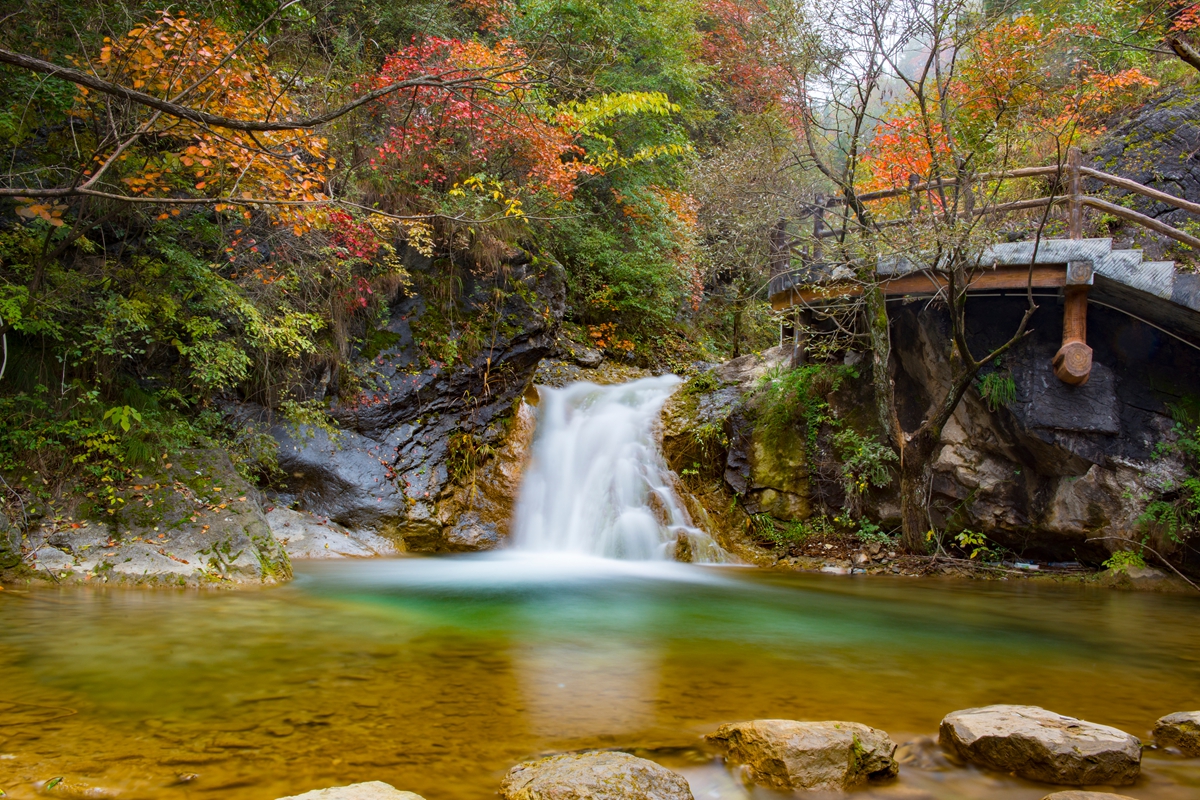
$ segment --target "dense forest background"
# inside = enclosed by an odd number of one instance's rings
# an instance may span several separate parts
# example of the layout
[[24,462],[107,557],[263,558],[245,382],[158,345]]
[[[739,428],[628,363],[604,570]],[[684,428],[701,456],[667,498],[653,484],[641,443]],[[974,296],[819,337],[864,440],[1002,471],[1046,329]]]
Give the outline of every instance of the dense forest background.
[[[565,269],[569,331],[622,361],[677,370],[767,347],[779,333],[765,303],[772,227],[809,212],[818,196],[894,187],[910,178],[1061,161],[1068,146],[1085,146],[1146,102],[1195,87],[1200,59],[1190,37],[1200,23],[1198,6],[1177,0],[1131,0],[959,3],[768,0],[452,0],[239,0],[172,4],[112,0],[0,3],[0,135],[6,155],[0,198],[0,330],[6,341],[0,388],[0,469],[11,496],[33,506],[67,492],[101,505],[123,479],[181,449],[215,441],[260,470],[271,448],[220,413],[223,396],[258,402],[297,422],[320,423],[330,402],[353,403],[361,390],[354,357],[379,345],[378,324],[397,297],[417,294],[427,306],[416,340],[425,365],[468,362],[491,336],[488,309],[461,307],[463,285],[486,278],[503,304],[506,272],[516,263],[555,261]],[[84,86],[46,66],[56,65],[97,79]]]

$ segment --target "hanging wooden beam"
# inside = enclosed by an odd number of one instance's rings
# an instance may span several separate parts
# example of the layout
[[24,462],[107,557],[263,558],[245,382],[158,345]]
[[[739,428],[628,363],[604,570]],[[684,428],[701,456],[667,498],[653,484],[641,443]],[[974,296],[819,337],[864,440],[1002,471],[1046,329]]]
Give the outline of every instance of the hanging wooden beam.
[[[1072,385],[1083,385],[1089,380],[1092,363],[1093,351],[1087,343],[1086,326],[1088,292],[1092,282],[1093,266],[1091,262],[1077,261],[1068,264],[1066,279],[1062,345],[1051,361],[1055,374],[1062,382]],[[1079,148],[1073,147],[1068,152],[1067,170],[1068,188],[1068,227],[1071,240],[1083,239],[1082,155]]]

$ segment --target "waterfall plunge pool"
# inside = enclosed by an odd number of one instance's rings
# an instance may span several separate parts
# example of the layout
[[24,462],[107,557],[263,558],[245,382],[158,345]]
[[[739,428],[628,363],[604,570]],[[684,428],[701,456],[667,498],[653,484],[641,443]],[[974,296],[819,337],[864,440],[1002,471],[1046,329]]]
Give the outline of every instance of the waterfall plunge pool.
[[[0,786],[13,798],[35,798],[37,782],[62,776],[75,797],[99,796],[87,786],[124,798],[267,800],[323,787],[378,779],[433,800],[493,799],[504,772],[522,760],[572,748],[621,748],[659,761],[688,777],[696,800],[766,800],[779,794],[745,787],[701,742],[722,723],[759,718],[856,721],[884,729],[899,743],[935,735],[943,714],[991,703],[1029,703],[1146,736],[1159,715],[1200,707],[1200,598],[1002,583],[962,583],[786,574],[669,561],[682,536],[701,560],[722,561],[720,549],[685,517],[651,433],[660,408],[680,381],[664,375],[607,388],[584,383],[542,392],[538,431],[518,506],[512,549],[479,555],[297,564],[297,579],[288,586],[236,594],[48,587],[26,594],[0,593]],[[891,783],[852,793],[862,800],[1041,800],[1048,787],[939,762],[928,753]],[[1142,800],[1193,800],[1200,795],[1200,762],[1151,752],[1138,784],[1122,792]]]
[[[851,720],[883,728],[898,742],[934,735],[945,712],[997,702],[1029,703],[1121,728],[1146,739],[1157,716],[1200,707],[1200,602],[1196,598],[1036,585],[788,574],[657,562],[619,562],[590,556],[511,553],[300,565],[291,585],[237,594],[54,587],[0,597],[0,786],[13,798],[36,797],[33,782],[62,776],[112,790],[121,797],[264,800],[347,782],[382,780],[434,800],[493,798],[503,773],[516,762],[545,753],[578,748],[623,748],[657,760],[687,776],[697,800],[779,797],[765,790],[748,791],[700,742],[722,722],[768,717]],[[909,764],[896,782],[853,793],[862,800],[1039,800],[1050,788],[970,768],[927,770]],[[1140,800],[1183,800],[1200,796],[1200,761],[1147,752],[1139,784],[1119,790]]]

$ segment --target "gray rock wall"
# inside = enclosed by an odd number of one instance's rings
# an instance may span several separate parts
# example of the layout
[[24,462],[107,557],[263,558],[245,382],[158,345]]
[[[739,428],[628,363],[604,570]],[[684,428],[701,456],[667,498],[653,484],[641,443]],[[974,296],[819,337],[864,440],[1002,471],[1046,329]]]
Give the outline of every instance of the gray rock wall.
[[[412,323],[425,312],[419,298],[405,299],[392,308],[386,327],[396,341],[372,356],[369,381],[356,404],[335,403],[330,410],[340,428],[334,433],[276,422],[268,428],[279,444],[279,463],[285,474],[274,486],[278,501],[327,518],[346,527],[378,529],[408,551],[441,551],[485,549],[496,545],[507,532],[507,510],[497,511],[495,502],[475,508],[476,493],[459,491],[505,446],[519,404],[541,360],[555,351],[555,334],[564,309],[563,269],[551,260],[515,265],[507,277],[505,305],[492,323],[494,338],[465,365],[421,367],[413,342]],[[485,303],[496,286],[482,282],[464,288],[466,305]],[[261,423],[267,418],[263,409],[243,408],[238,412]],[[481,504],[489,496],[478,494]]]

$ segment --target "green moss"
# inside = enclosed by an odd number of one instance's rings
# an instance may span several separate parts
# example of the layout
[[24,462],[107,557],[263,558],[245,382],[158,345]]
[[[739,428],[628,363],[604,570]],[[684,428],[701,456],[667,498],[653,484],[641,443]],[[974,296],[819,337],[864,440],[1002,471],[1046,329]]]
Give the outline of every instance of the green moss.
[[385,329],[373,329],[368,332],[364,338],[363,345],[359,355],[362,359],[371,360],[377,357],[382,351],[395,347],[400,341],[402,337],[398,334]]

